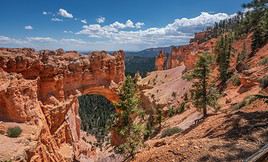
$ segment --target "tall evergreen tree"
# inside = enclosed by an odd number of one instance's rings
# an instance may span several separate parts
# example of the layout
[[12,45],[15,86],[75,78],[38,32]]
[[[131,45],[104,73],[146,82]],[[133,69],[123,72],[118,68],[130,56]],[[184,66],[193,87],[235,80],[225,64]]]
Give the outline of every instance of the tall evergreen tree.
[[263,43],[262,32],[260,26],[257,26],[253,34],[252,43],[251,48],[252,46],[252,51],[251,56],[253,56],[262,45]]
[[232,40],[231,36],[225,35],[226,36],[222,37],[221,38],[217,43],[215,51],[217,56],[217,62],[219,65],[220,77],[221,82],[222,80],[222,85],[226,85],[225,84],[229,77],[229,68],[230,60],[232,49]]
[[241,52],[240,54],[239,52],[236,63],[238,64],[242,62],[246,59],[248,55],[246,47],[246,43],[244,41],[243,46],[243,48]]
[[207,106],[210,106],[216,109],[218,93],[216,89],[213,85],[209,83],[210,69],[210,65],[212,62],[212,57],[206,53],[205,53],[200,56],[195,68],[194,69],[191,75],[192,79],[194,80],[192,92],[193,102],[196,107],[202,109],[203,115],[205,118],[207,115]]
[[268,41],[268,9],[266,9],[263,13],[258,22],[258,24],[255,28],[254,35],[253,33],[252,49],[253,53],[256,53],[258,49],[264,46]]
[[133,79],[129,76],[128,75],[120,91],[120,100],[118,104],[116,106],[119,111],[117,114],[117,118],[114,127],[119,134],[122,138],[124,142],[115,149],[120,153],[124,153],[128,157],[133,157],[137,150],[137,149],[143,145],[143,139],[144,128],[141,121],[140,122],[141,118],[139,118],[139,112],[141,112],[141,109],[139,107],[139,98],[137,94],[137,88],[135,83]]

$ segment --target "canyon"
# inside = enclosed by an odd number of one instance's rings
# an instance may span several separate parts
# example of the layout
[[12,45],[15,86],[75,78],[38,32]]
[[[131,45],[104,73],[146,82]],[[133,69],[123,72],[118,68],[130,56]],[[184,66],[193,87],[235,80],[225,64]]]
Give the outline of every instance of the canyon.
[[[123,51],[115,52],[111,55],[104,51],[92,52],[87,55],[81,55],[75,51],[65,51],[61,49],[54,51],[45,50],[39,51],[27,48],[0,48],[0,133],[5,134],[9,127],[19,126],[23,130],[19,138],[10,138],[4,135],[0,136],[0,144],[7,147],[0,147],[0,160],[25,161],[37,162],[42,161],[82,161],[86,159],[94,159],[96,151],[88,142],[94,140],[86,136],[86,132],[81,130],[81,123],[79,115],[79,107],[78,96],[94,94],[107,98],[111,103],[115,103],[119,100],[118,91],[125,78],[125,55]],[[267,129],[262,127],[251,129],[256,125],[265,125],[267,121],[267,105],[263,99],[254,101],[241,110],[233,110],[233,106],[243,102],[249,96],[262,94],[267,96],[268,90],[260,88],[259,78],[263,78],[268,74],[267,64],[260,64],[268,55],[268,44],[261,48],[255,55],[244,62],[245,69],[240,70],[241,66],[237,59],[244,45],[250,53],[252,34],[232,42],[234,52],[230,60],[230,68],[236,75],[241,84],[235,85],[229,80],[222,96],[217,100],[221,108],[219,112],[209,111],[210,115],[199,124],[196,124],[196,120],[202,119],[202,115],[191,102],[185,103],[185,95],[190,96],[192,82],[184,79],[184,74],[192,70],[195,66],[198,56],[204,52],[213,53],[217,42],[220,38],[214,38],[204,42],[198,41],[203,34],[195,34],[199,37],[187,45],[172,48],[169,55],[161,51],[155,59],[155,71],[149,72],[144,78],[138,77],[137,82],[140,92],[142,106],[147,113],[154,112],[156,107],[160,107],[165,118],[162,130],[154,137],[145,142],[145,146],[136,155],[133,161],[167,161],[182,160],[195,161],[225,159],[242,159],[254,153],[266,142]],[[180,128],[183,132],[174,136],[162,138],[161,135],[164,131],[174,127]],[[179,114],[169,118],[170,108],[177,108],[184,104],[186,108]],[[115,131],[111,131],[111,141],[113,145],[119,144],[120,140]],[[211,80],[215,80],[219,74],[219,69],[213,64]],[[235,130],[246,131],[250,127],[250,133],[243,135]],[[111,160],[104,152],[101,158]],[[213,151],[208,151],[217,145],[220,149]],[[224,147],[239,144],[239,148]],[[248,138],[259,142],[247,142]]]
[[51,161],[51,162],[79,160],[81,154],[90,156],[90,150],[81,139],[80,130],[80,120],[78,112],[79,107],[78,96],[86,94],[96,94],[104,96],[114,104],[119,99],[117,93],[118,87],[124,79],[125,74],[124,51],[115,52],[111,55],[104,51],[98,52],[93,52],[88,55],[81,56],[78,52],[72,51],[65,52],[61,49],[54,51],[45,50],[41,51],[26,48],[20,49],[0,48],[0,128],[1,132],[6,132],[8,127],[13,126],[20,126],[23,132],[20,139],[6,139],[7,137],[1,135],[0,144],[7,147],[0,147],[0,157],[5,158],[0,160],[25,161],[31,161],[35,162],[42,161]]

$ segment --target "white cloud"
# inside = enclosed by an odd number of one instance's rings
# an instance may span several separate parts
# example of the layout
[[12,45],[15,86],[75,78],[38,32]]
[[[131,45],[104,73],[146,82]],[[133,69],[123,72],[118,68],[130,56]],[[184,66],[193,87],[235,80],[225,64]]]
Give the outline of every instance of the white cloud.
[[97,23],[102,24],[100,23],[104,23],[106,19],[105,17],[100,17],[96,19]]
[[80,45],[86,45],[87,43],[87,42],[80,39],[62,39],[61,38],[60,43],[66,44],[65,45],[67,44]]
[[57,18],[51,18],[51,21],[58,22],[62,22],[64,20]]
[[60,10],[59,8],[58,15],[59,15],[66,18],[73,18],[73,15],[72,14],[67,12],[66,10],[61,8]]
[[[19,46],[28,47],[32,47],[40,49],[48,48],[52,49],[56,49],[60,47],[70,50],[90,50],[113,50],[123,49],[126,50],[139,50],[150,47],[154,47],[175,45],[179,45],[188,43],[189,39],[193,37],[195,32],[201,31],[207,27],[212,25],[216,22],[234,16],[223,13],[212,13],[202,12],[200,15],[193,18],[184,18],[176,19],[172,22],[161,27],[156,27],[144,28],[144,22],[135,22],[131,20],[127,20],[126,22],[120,22],[116,21],[113,23],[107,25],[97,24],[84,24],[81,30],[74,33],[77,35],[71,35],[75,38],[68,38],[56,39],[49,37],[30,37],[22,39],[16,39],[3,36],[0,36],[0,43],[4,46],[11,46],[11,44],[16,47]],[[84,35],[88,37],[82,41],[80,35]],[[68,33],[73,34],[73,31],[65,30],[64,33]]]
[[146,25],[142,22],[137,22],[136,24],[135,22],[135,26],[138,30],[139,29],[143,26]]
[[42,12],[43,15],[47,15],[49,13],[45,11]]
[[10,45],[8,44],[13,45],[19,45],[27,43],[27,41],[18,39],[11,38],[6,36],[0,36],[0,45]]
[[241,12],[245,13],[254,11],[254,8],[246,8]]
[[81,20],[82,23],[87,24],[87,23],[86,19]]
[[50,37],[28,37],[27,40],[31,42],[40,42],[44,43],[53,42],[57,42],[57,40]]
[[30,25],[28,25],[23,28],[27,30],[32,30],[34,28]]
[[64,30],[64,34],[65,33],[73,34],[73,31],[68,30],[70,31],[66,30]]
[[11,38],[4,36],[0,36],[0,44],[7,44],[11,42],[12,41]]
[[[99,24],[84,25],[81,30],[75,34],[80,34],[87,35],[92,38],[99,38],[108,39],[114,42],[123,43],[130,43],[139,44],[145,43],[153,45],[176,44],[183,43],[187,43],[194,33],[205,29],[205,27],[210,26],[219,21],[230,17],[230,15],[224,13],[210,14],[206,12],[202,12],[199,16],[192,18],[186,18],[176,19],[171,23],[163,27],[154,27],[142,30],[140,28],[145,24],[141,22],[135,22],[128,20],[124,23],[121,23],[117,21],[109,25],[103,26]],[[134,29],[132,30],[125,30],[127,29]]]
[[144,25],[144,23],[138,22],[135,24],[130,20],[128,20],[124,23],[121,23],[117,21],[109,25],[111,26],[111,27],[119,29],[132,28],[141,28],[142,25]]
[[190,26],[207,25],[211,25],[215,23],[215,22],[219,22],[219,21],[224,19],[229,18],[229,15],[225,13],[210,14],[207,12],[202,12],[201,15],[198,16],[194,18],[189,18],[191,19],[186,18],[176,19],[173,24],[169,24],[172,26],[178,26],[185,27]]

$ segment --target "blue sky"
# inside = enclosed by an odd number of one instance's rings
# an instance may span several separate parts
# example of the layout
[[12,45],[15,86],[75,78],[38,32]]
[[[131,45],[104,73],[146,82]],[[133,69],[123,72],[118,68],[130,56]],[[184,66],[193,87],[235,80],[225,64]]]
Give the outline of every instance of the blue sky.
[[186,44],[194,33],[201,30],[217,21],[230,17],[239,10],[241,10],[241,4],[250,0],[226,0],[222,1],[212,0],[1,0],[0,21],[0,47],[30,47],[40,49],[52,49],[63,48],[67,50],[78,50],[82,51],[91,50],[116,50],[120,49],[134,51],[141,50],[146,48],[153,47],[176,45]]

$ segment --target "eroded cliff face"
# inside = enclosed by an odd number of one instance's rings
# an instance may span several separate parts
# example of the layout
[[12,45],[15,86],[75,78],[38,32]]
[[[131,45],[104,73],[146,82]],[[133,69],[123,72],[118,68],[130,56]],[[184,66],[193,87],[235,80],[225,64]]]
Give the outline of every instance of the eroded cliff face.
[[159,54],[156,58],[156,65],[155,63],[156,70],[160,70],[171,69],[180,66],[185,65],[186,69],[186,70],[190,70],[194,68],[196,62],[198,57],[198,54],[205,52],[213,53],[213,48],[216,44],[216,39],[212,39],[203,43],[199,43],[199,40],[204,38],[207,34],[200,32],[202,33],[197,33],[196,32],[195,37],[193,40],[190,44],[172,48],[171,52],[172,53],[168,55],[166,63],[161,60],[163,60],[162,53]]
[[0,49],[0,119],[2,127],[7,123],[14,122],[18,124],[25,123],[35,127],[37,131],[32,133],[35,138],[31,141],[35,141],[33,147],[25,150],[25,156],[19,158],[29,161],[72,161],[74,158],[79,159],[82,152],[87,152],[88,148],[80,146],[80,119],[78,115],[78,111],[79,105],[77,97],[83,94],[97,94],[102,95],[112,102],[116,102],[118,99],[116,92],[118,86],[124,79],[125,66],[124,63],[124,51],[119,51],[110,55],[105,52],[94,52],[89,55],[83,56],[76,52],[64,52],[63,50],[51,51],[36,51],[32,49]]
[[166,59],[166,55],[165,54],[162,50],[157,57],[156,55],[155,62],[155,70],[158,71],[164,70],[165,66]]

